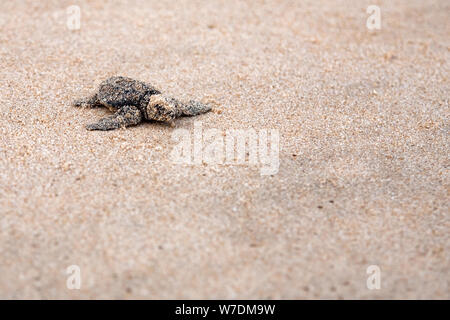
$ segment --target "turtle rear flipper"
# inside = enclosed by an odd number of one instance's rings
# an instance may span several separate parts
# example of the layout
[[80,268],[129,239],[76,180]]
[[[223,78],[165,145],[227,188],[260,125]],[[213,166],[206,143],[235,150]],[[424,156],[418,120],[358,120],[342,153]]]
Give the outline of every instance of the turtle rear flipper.
[[96,93],[92,95],[84,98],[78,99],[73,102],[73,106],[78,107],[88,107],[92,108],[97,107],[103,106],[102,105],[99,100],[97,93]]
[[128,106],[128,105],[121,108],[114,114],[101,119],[96,123],[90,124],[86,126],[86,130],[99,130],[104,131],[117,129],[123,127],[127,127],[136,125],[142,121],[142,115],[140,110],[136,106]]

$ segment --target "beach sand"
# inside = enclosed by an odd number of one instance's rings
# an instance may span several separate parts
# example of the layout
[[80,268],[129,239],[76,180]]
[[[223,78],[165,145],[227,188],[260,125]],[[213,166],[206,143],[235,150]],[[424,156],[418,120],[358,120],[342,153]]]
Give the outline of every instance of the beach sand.
[[[78,299],[133,298],[240,299],[372,299],[450,298],[449,133],[450,3],[444,0],[375,1],[381,10],[381,29],[370,31],[366,26],[368,1],[254,1],[99,1],[1,1],[0,6],[0,299]],[[214,103],[214,111],[200,116],[177,120],[176,127],[150,122],[126,129],[104,132],[86,130],[84,126],[111,112],[105,109],[81,109],[70,106],[73,99],[90,94],[103,79],[118,74],[149,82],[171,96]],[[271,175],[261,175],[259,165],[202,164],[176,164],[170,156],[176,143],[172,138],[178,128],[193,132],[196,120],[206,129],[213,128],[225,134],[229,129],[279,130],[279,170]],[[80,290],[67,288],[67,267],[77,265],[82,273]],[[80,30],[70,30],[66,10],[72,4],[81,8]],[[373,264],[380,268],[380,289],[369,290],[367,268]]]

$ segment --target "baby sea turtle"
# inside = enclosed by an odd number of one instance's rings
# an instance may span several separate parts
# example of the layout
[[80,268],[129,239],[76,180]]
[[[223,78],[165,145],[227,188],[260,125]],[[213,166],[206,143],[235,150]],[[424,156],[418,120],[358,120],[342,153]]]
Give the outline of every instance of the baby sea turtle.
[[136,125],[144,120],[144,119],[167,122],[172,125],[175,118],[182,116],[193,116],[205,113],[211,110],[211,106],[192,100],[186,103],[184,103],[176,99],[166,96],[149,84],[126,77],[117,76],[109,78],[101,83],[97,92],[86,98],[75,101],[73,106],[82,107],[106,107],[111,111],[115,112],[114,114],[101,119],[96,123],[87,125],[85,129],[92,130],[113,130],[122,127],[126,127]]

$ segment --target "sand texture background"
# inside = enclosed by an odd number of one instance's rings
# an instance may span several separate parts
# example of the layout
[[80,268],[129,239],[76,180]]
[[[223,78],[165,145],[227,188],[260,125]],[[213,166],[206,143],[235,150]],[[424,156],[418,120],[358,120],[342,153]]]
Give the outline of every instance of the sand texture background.
[[[449,137],[449,0],[358,1],[354,0],[258,1],[217,0],[201,1],[0,1],[0,298],[101,298],[358,298],[450,298]],[[212,101],[217,104],[215,111],[198,117],[178,119],[176,128],[154,123],[108,132],[89,132],[83,127],[110,112],[105,109],[79,109],[69,106],[73,99],[91,93],[101,81],[112,75],[124,75],[145,81],[178,98]],[[278,129],[280,134],[279,172],[271,176],[261,176],[258,167],[225,165],[179,165],[168,157],[173,147],[172,134],[177,128],[193,129],[195,121],[202,121],[203,128],[232,129]],[[382,29],[372,33],[366,27],[366,8],[373,3],[381,7]],[[66,268],[72,264],[81,267],[82,283],[81,290],[68,290]],[[368,290],[366,267],[377,264],[381,270],[381,290]],[[81,29],[68,30],[66,7],[75,4],[81,8]]]

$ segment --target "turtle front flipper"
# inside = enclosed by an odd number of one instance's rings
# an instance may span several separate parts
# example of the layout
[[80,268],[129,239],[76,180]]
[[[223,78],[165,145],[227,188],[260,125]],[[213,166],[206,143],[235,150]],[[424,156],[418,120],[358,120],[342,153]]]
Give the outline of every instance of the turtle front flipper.
[[137,107],[128,105],[121,108],[114,114],[101,119],[96,123],[90,124],[86,126],[86,130],[99,130],[104,131],[117,129],[123,127],[127,127],[136,125],[142,121],[142,116],[141,112]]
[[203,104],[203,103],[196,101],[192,100],[187,103],[181,105],[181,111],[182,115],[187,116],[194,116],[202,114],[211,111],[211,106],[207,104]]

